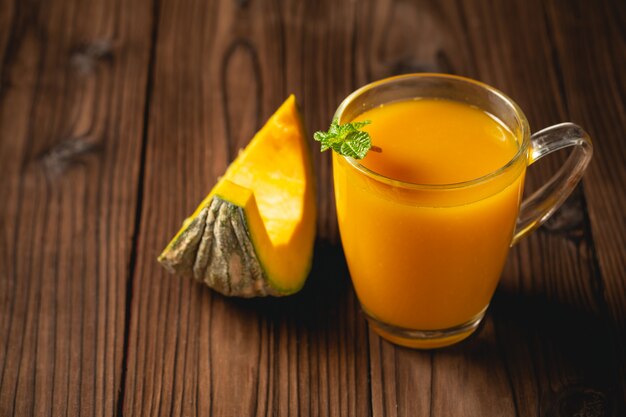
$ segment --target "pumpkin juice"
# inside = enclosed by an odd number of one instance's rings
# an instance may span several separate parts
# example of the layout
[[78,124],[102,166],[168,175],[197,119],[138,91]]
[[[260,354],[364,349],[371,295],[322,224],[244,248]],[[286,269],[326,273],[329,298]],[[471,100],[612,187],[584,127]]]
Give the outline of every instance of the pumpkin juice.
[[510,162],[519,150],[518,137],[491,115],[473,106],[443,99],[417,99],[390,103],[367,110],[352,121],[372,121],[363,129],[370,133],[373,143],[381,152],[370,151],[363,160],[355,161],[333,153],[334,182],[338,218],[343,246],[354,286],[365,313],[376,321],[406,329],[441,330],[463,325],[484,312],[495,289],[512,239],[522,191],[525,166],[522,159],[514,169],[498,170]]

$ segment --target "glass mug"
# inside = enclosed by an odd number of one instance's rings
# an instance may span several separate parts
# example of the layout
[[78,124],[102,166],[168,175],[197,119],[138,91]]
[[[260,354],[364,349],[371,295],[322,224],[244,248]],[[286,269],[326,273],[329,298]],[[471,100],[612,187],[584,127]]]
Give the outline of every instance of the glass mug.
[[[545,221],[562,203],[578,183],[592,156],[591,139],[581,128],[571,123],[555,125],[531,135],[527,119],[516,103],[499,91],[485,84],[466,78],[443,74],[411,74],[380,80],[356,90],[341,103],[334,116],[342,124],[353,120],[363,112],[383,104],[419,98],[447,99],[475,106],[495,117],[513,133],[517,142],[517,154],[501,168],[475,179],[453,184],[417,184],[386,177],[367,168],[354,159],[333,153],[333,174],[337,214],[341,238],[352,281],[363,311],[374,331],[391,342],[413,348],[437,348],[455,343],[471,335],[483,318],[498,283],[510,247]],[[565,147],[572,147],[571,153],[561,169],[532,195],[522,202],[524,178],[527,166],[548,154]]]

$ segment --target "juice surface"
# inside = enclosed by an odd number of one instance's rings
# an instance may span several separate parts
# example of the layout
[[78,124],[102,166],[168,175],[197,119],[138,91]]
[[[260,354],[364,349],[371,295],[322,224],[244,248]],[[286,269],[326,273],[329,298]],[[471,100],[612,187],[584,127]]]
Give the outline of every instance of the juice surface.
[[517,140],[509,130],[484,111],[466,104],[447,100],[420,99],[393,103],[372,109],[360,115],[354,121],[371,120],[371,124],[364,128],[370,133],[375,145],[382,148],[382,152],[369,152],[361,163],[373,171],[390,178],[421,184],[448,184],[466,181],[481,177],[503,166],[512,159],[518,149]]
[[[521,198],[526,161],[523,156],[502,174],[475,186],[444,190],[409,190],[372,179],[349,164],[343,157],[333,154],[334,180],[338,218],[344,250],[356,292],[365,311],[379,321],[403,328],[419,330],[439,330],[461,325],[480,315],[488,305],[495,289],[509,249]],[[393,103],[372,109],[360,115],[357,120],[372,120],[368,128],[373,144],[383,149],[381,153],[371,152],[360,162],[366,167],[386,177],[421,184],[451,184],[478,178],[505,166],[518,152],[518,139],[497,120],[481,110],[462,103],[443,100],[420,99]]]

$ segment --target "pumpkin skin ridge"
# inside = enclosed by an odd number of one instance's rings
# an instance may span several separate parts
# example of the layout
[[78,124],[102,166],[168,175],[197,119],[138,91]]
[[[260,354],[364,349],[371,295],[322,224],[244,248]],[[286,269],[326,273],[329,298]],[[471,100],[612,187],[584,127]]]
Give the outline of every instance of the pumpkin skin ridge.
[[[224,254],[219,243],[214,246],[220,249],[220,255],[216,258],[214,250],[209,255],[210,260],[203,274],[195,278],[226,296],[237,296],[245,298],[260,296],[275,295],[273,289],[266,284],[267,277],[252,243],[244,208],[215,194],[212,199],[211,205],[215,205],[215,210],[218,214],[212,228],[207,224],[214,237],[223,236],[231,242],[230,248],[234,243],[240,251],[235,253],[229,252],[231,258],[227,260],[223,258]],[[239,277],[235,281],[231,275],[229,268],[232,256],[240,256],[243,260],[243,269]],[[226,272],[222,275],[214,273],[213,268],[215,263],[220,261]]]
[[[213,199],[218,198],[240,209],[242,219],[245,225],[243,229],[247,235],[254,255],[260,267],[262,273],[267,282],[263,284],[266,288],[267,294],[263,295],[284,296],[292,295],[301,289],[304,285],[312,264],[313,254],[312,252],[306,267],[306,277],[298,277],[298,283],[301,284],[291,288],[280,285],[277,282],[268,272],[268,268],[262,257],[257,254],[256,247],[253,242],[259,238],[255,236],[254,230],[250,226],[246,215],[245,208],[240,205],[235,204],[225,199],[218,190],[213,196]],[[251,203],[247,201],[248,204],[256,204],[253,202]]]
[[217,201],[216,203],[212,198],[208,205],[203,209],[209,210],[205,219],[205,226],[203,234],[198,246],[195,260],[192,269],[192,277],[201,283],[205,281],[199,277],[204,276],[210,264],[211,260],[212,247],[215,242],[212,227],[208,227],[213,225],[215,221],[215,212]]
[[[246,248],[244,254],[252,258],[250,260],[258,266],[258,274],[261,277],[255,279],[255,284],[261,281],[261,288],[257,290],[259,295],[279,295],[271,285],[268,285],[270,280],[265,271],[264,265],[256,252],[256,250],[252,242],[251,230],[248,224],[244,208],[238,206],[234,206],[237,208],[238,220],[245,225],[241,228],[238,228],[233,225],[233,230],[241,246]],[[240,235],[245,232],[245,237]],[[254,285],[255,288],[258,285]]]
[[[206,227],[206,219],[208,215],[208,209],[206,207],[199,211],[197,216],[187,223],[185,228],[181,229],[168,245],[158,258],[158,261],[171,273],[177,273],[185,275],[193,275],[191,269],[186,267],[189,263],[183,262],[184,258],[189,259],[193,254],[193,263],[197,257],[197,251],[182,253],[177,249],[186,244],[189,245],[198,246]],[[197,232],[196,224],[201,224],[202,230],[199,234],[198,242],[189,241],[194,239],[193,234]]]
[[[159,262],[170,272],[192,277],[196,281],[206,284],[214,290],[226,296],[234,296],[232,290],[224,291],[212,281],[202,277],[210,265],[213,257],[211,253],[207,256],[207,262],[201,270],[195,271],[198,259],[202,254],[200,247],[204,235],[209,231],[209,235],[213,235],[213,229],[209,223],[209,217],[214,210],[211,210],[211,206],[217,203],[231,205],[237,209],[245,226],[243,229],[248,237],[255,259],[258,263],[261,272],[268,283],[263,283],[265,291],[249,295],[237,295],[244,298],[269,295],[278,296],[287,296],[295,293],[302,289],[306,282],[306,277],[310,272],[313,260],[313,251],[305,266],[305,277],[299,277],[297,281],[299,285],[288,287],[281,285],[269,275],[263,261],[258,255],[254,246],[250,243],[254,240],[253,233],[248,223],[244,208],[226,200],[218,194],[214,194],[208,204],[200,208],[198,216],[189,221],[187,228],[177,235],[176,239],[171,244],[170,252],[166,249],[159,258]],[[185,243],[184,239],[189,239],[194,231],[191,226],[197,222],[202,222],[202,231],[198,240],[194,245],[199,249],[193,251],[195,256],[190,268],[186,266],[183,261],[185,257],[176,256],[176,260],[180,257],[181,261],[173,264],[168,255],[171,251],[178,252],[179,247]],[[211,224],[216,223],[215,219]]]

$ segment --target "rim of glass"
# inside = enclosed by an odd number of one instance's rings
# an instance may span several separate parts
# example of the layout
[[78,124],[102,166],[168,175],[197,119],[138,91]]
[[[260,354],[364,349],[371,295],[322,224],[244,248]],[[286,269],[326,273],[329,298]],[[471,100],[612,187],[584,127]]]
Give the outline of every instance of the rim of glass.
[[444,190],[468,187],[479,184],[492,179],[504,173],[516,163],[521,156],[525,154],[529,146],[530,138],[530,131],[527,119],[519,106],[509,97],[499,90],[487,84],[470,78],[444,73],[410,73],[386,78],[370,83],[359,88],[346,97],[341,103],[334,114],[333,119],[337,118],[341,124],[341,116],[349,104],[359,96],[368,91],[386,84],[413,78],[446,78],[475,85],[489,91],[497,96],[513,109],[515,117],[521,128],[522,143],[513,157],[505,164],[499,168],[484,175],[470,180],[455,183],[433,184],[423,184],[408,182],[385,176],[366,167],[353,158],[348,156],[336,155],[344,159],[353,167],[362,173],[373,179],[393,186],[411,189],[428,190]]

